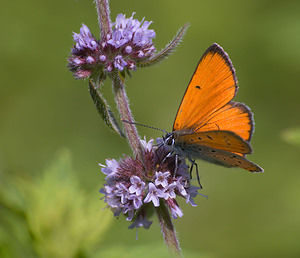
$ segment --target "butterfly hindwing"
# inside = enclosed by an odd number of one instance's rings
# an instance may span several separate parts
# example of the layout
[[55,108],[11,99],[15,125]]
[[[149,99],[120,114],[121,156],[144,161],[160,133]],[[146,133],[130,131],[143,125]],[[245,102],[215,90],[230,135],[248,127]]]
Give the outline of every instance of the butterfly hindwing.
[[213,113],[204,121],[203,121],[194,127],[195,132],[203,132],[213,130],[221,130],[230,131],[241,137],[244,141],[250,141],[251,137],[253,133],[254,129],[253,115],[248,107],[244,104],[232,101],[217,111]]
[[249,154],[252,152],[251,148],[248,142],[245,141],[240,137],[234,133],[229,131],[220,131],[217,130],[213,131],[209,131],[197,133],[183,134],[178,134],[175,139],[177,145],[180,142],[192,145],[199,145],[206,146],[212,148],[224,150],[229,152],[236,153],[240,155]]
[[243,154],[241,157],[241,155],[218,149],[212,148],[206,146],[189,144],[187,145],[182,145],[180,144],[175,147],[179,148],[178,152],[182,152],[190,159],[201,159],[217,165],[221,165],[225,167],[238,167],[246,170],[252,172],[263,172],[263,169],[254,163],[253,163],[245,158]]

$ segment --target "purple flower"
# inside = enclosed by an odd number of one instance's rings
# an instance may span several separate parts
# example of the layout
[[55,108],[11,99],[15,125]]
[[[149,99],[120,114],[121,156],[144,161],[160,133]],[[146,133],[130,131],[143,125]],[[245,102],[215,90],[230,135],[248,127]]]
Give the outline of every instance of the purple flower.
[[117,191],[116,195],[121,197],[121,203],[124,204],[126,203],[129,197],[129,192],[127,187],[122,183],[117,183],[119,184],[116,184]]
[[190,203],[194,208],[195,206],[196,208],[197,204],[195,204],[194,199],[197,195],[201,195],[205,197],[206,198],[208,197],[202,194],[198,193],[198,189],[199,190],[202,188],[191,185],[187,190],[186,203]]
[[125,51],[128,55],[129,54],[132,52],[132,47],[130,46],[126,46]]
[[175,182],[172,183],[167,186],[167,188],[165,188],[165,193],[169,195],[167,196],[170,198],[176,198],[175,190],[177,186],[177,183]]
[[179,192],[182,196],[187,196],[187,193],[185,187],[185,182],[183,181],[183,177],[179,177],[177,181],[177,188]]
[[131,195],[130,195],[129,199],[133,201],[133,206],[135,210],[136,208],[136,210],[140,208],[141,207],[143,203],[142,198],[143,198],[142,196],[138,196],[138,195],[133,194]]
[[91,64],[95,62],[95,60],[92,56],[88,56],[86,59],[86,62],[89,64]]
[[125,62],[122,56],[123,55],[119,55],[115,57],[114,62],[114,66],[120,70],[121,71],[123,71],[126,66],[127,66],[127,62]]
[[111,36],[109,36],[107,43],[116,48],[119,48],[132,40],[133,45],[140,46],[138,47],[143,47],[152,43],[152,38],[156,37],[154,30],[148,30],[149,25],[153,22],[144,21],[140,22],[132,17],[136,14],[134,12],[131,17],[126,19],[124,14],[118,14],[114,26],[113,32]]
[[133,219],[134,213],[134,207],[131,205],[126,205],[124,209],[123,208],[124,212],[122,213],[127,214],[128,217],[126,219],[127,221],[131,221]]
[[144,57],[144,54],[142,50],[139,50],[138,53],[138,57],[140,58]]
[[[158,146],[153,144],[153,140],[147,141],[145,139],[141,141],[144,151],[143,163],[139,158],[128,157],[126,156],[119,161],[112,159],[106,159],[106,165],[102,165],[102,171],[106,176],[106,182],[100,193],[105,195],[103,199],[108,205],[116,216],[122,213],[126,216],[127,221],[134,221],[130,228],[138,227],[142,227],[148,228],[152,223],[145,219],[147,215],[152,214],[153,210],[153,206],[158,207],[163,202],[167,205],[173,218],[177,218],[184,215],[176,200],[177,196],[183,197],[189,203],[195,207],[194,198],[198,193],[199,187],[190,186],[190,180],[188,172],[188,167],[182,158],[178,156],[178,166],[175,172],[175,155],[169,155],[169,150],[164,146]],[[154,205],[144,205],[152,202]]]
[[113,177],[116,177],[118,175],[117,172],[118,166],[119,168],[119,163],[114,159],[107,159],[106,162],[106,166],[99,163],[99,165],[103,167],[101,170],[105,175],[107,175],[106,179]]
[[159,205],[159,198],[168,198],[168,196],[163,190],[156,188],[156,186],[152,183],[150,182],[148,186],[149,188],[149,192],[144,200],[144,203],[147,203],[152,201],[155,207],[158,207]]
[[79,58],[75,58],[71,61],[75,64],[73,65],[78,65],[78,66],[83,64],[85,62]]
[[87,78],[88,77],[92,74],[92,71],[90,70],[80,70],[78,71],[77,71],[74,73],[74,77],[77,79]]
[[170,198],[166,201],[169,208],[171,212],[173,218],[176,219],[178,218],[176,217],[181,217],[183,216],[183,212],[182,211],[178,205],[175,199],[172,199]]
[[75,44],[68,59],[68,66],[77,79],[90,77],[93,74],[99,73],[100,77],[105,78],[106,73],[111,73],[115,68],[122,72],[124,69],[133,70],[137,69],[136,63],[147,60],[147,58],[151,58],[155,51],[152,40],[155,36],[154,30],[149,30],[148,28],[151,22],[145,21],[140,22],[132,17],[136,14],[134,12],[131,17],[127,18],[122,14],[118,14],[115,23],[111,24],[111,32],[101,39],[101,41],[95,39],[86,25],[82,24],[82,26],[79,33],[74,33],[73,37]]
[[144,182],[137,176],[132,176],[130,179],[131,184],[132,184],[129,188],[129,192],[132,193],[136,193],[136,195],[141,195],[143,191],[145,186],[145,182]]
[[132,37],[133,31],[132,21],[134,13],[131,18],[126,19],[124,14],[118,14],[116,19],[115,26],[115,32],[120,32],[122,36],[126,42],[130,41]]
[[102,62],[106,62],[107,58],[106,56],[102,54],[101,56],[100,54],[99,60]]
[[88,27],[84,24],[83,23],[81,29],[80,27],[80,32],[79,34],[75,33],[73,33],[73,38],[76,43],[76,49],[79,51],[83,50],[86,48],[91,49],[89,50],[94,50],[96,49],[98,45],[95,39],[92,35]]
[[107,72],[111,72],[113,69],[113,64],[112,63],[108,63],[105,68],[105,69]]
[[173,218],[176,219],[178,218],[176,217],[182,217],[183,215],[183,213],[179,206],[174,206],[176,207],[171,207],[170,210]]
[[167,178],[170,176],[170,172],[166,172],[164,173],[160,172],[156,172],[156,174],[155,185],[157,186],[161,185],[164,189],[168,184]]
[[144,149],[150,152],[151,151],[153,150],[153,144],[154,140],[152,139],[150,139],[148,143],[146,140],[146,138],[143,139],[145,140],[141,140],[141,143]]
[[145,21],[141,28],[137,28],[137,29],[135,32],[133,39],[133,44],[137,45],[138,46],[142,46],[153,43],[152,42],[152,38],[155,38],[156,34],[155,34],[154,30],[148,30],[149,25],[153,22],[151,22]]
[[107,41],[107,43],[115,47],[115,48],[119,48],[120,47],[126,43],[127,43],[128,40],[122,37],[122,32],[118,30],[119,31],[115,31],[111,39]]

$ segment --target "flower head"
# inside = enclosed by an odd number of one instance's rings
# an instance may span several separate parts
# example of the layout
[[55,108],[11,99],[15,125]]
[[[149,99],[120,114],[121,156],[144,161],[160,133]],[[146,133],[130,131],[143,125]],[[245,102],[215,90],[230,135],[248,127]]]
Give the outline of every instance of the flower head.
[[130,18],[126,18],[124,14],[118,14],[115,23],[111,24],[112,28],[110,33],[100,40],[96,40],[86,25],[83,23],[79,33],[74,33],[73,37],[75,44],[72,49],[70,57],[68,59],[68,66],[74,74],[75,78],[86,78],[99,71],[104,74],[112,72],[115,68],[122,72],[125,69],[132,70],[136,70],[136,64],[152,57],[155,51],[155,48],[152,40],[156,35],[153,29],[148,29],[152,22],[144,21],[144,18],[141,22],[133,18],[134,12]]
[[[165,146],[158,147],[153,144],[153,140],[147,141],[143,139],[141,143],[144,149],[143,164],[140,159],[126,156],[119,161],[112,159],[106,160],[106,166],[102,165],[102,171],[106,176],[106,182],[100,192],[105,195],[104,200],[112,210],[116,216],[123,213],[128,221],[133,221],[133,224],[128,228],[141,227],[147,228],[152,224],[146,218],[149,214],[150,207],[154,208],[160,206],[161,202],[165,202],[171,213],[173,218],[181,217],[183,214],[176,200],[178,196],[184,198],[188,202],[195,206],[193,198],[197,195],[200,188],[191,186],[189,182],[190,179],[187,166],[184,160],[178,157],[178,168],[175,167],[175,155],[169,155],[169,149]],[[161,141],[158,138],[157,142]]]

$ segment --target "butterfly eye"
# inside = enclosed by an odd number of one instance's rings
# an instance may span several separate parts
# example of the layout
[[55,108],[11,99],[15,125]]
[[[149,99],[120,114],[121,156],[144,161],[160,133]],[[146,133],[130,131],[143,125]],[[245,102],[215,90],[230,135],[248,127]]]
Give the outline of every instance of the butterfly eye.
[[167,145],[173,145],[174,143],[174,138],[172,133],[168,133],[164,138],[164,143]]
[[166,139],[166,144],[169,145],[173,145],[174,140],[172,140],[174,139],[170,137]]

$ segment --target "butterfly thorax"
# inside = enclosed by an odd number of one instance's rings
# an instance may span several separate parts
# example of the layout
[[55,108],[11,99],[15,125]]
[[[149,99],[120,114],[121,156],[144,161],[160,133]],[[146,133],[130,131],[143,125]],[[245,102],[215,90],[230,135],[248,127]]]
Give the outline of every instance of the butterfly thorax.
[[183,150],[181,144],[177,144],[177,138],[179,135],[177,131],[174,131],[170,133],[166,133],[163,137],[163,144],[169,148],[170,152],[170,153],[174,153],[182,157],[189,158]]

